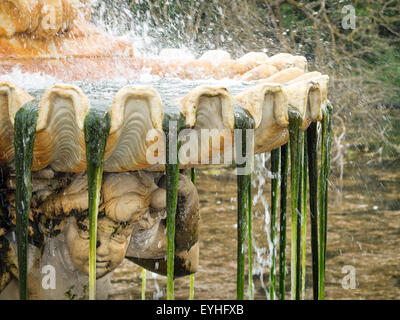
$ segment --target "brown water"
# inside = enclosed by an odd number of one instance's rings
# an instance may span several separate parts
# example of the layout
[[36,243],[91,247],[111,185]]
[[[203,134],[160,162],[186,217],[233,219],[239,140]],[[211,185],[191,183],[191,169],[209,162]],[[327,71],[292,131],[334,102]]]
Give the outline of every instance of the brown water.
[[[356,162],[349,162],[345,164],[342,181],[338,178],[334,167],[330,188],[326,277],[326,299],[400,299],[400,168],[398,163],[382,163],[376,166],[368,165],[369,157],[358,158]],[[195,299],[236,299],[236,178],[229,169],[209,169],[198,170],[197,185],[200,198],[201,216],[200,251],[200,265],[195,277]],[[256,271],[261,262],[262,275],[254,275],[255,299],[266,299],[268,287],[268,269],[266,260],[268,256],[268,244],[265,229],[265,210],[260,201],[254,207],[254,234],[256,249],[254,254]],[[123,265],[114,272],[111,299],[141,299],[141,268],[128,261],[124,261]],[[150,299],[157,298],[165,299],[166,278],[159,276],[154,280],[148,271],[146,298]],[[189,276],[175,281],[175,298],[180,299],[189,299]],[[310,299],[312,294],[310,242],[310,226],[308,225],[308,244],[306,290],[306,298]],[[355,289],[345,289],[342,285],[343,280],[349,271],[342,270],[344,266],[355,269]],[[270,203],[270,180],[266,178],[266,182],[261,188],[266,198]],[[287,278],[287,292],[290,291],[290,277],[288,273]],[[259,187],[254,187],[252,192],[257,193]],[[290,258],[289,245],[286,257]]]

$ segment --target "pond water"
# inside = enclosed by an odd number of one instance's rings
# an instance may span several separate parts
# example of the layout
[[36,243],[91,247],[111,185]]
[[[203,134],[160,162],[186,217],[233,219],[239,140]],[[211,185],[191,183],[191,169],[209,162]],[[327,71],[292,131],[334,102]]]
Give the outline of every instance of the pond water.
[[[326,274],[326,299],[398,299],[400,295],[400,205],[399,191],[400,181],[400,167],[398,162],[386,162],[376,165],[367,164],[372,159],[368,156],[360,157],[355,160],[345,163],[342,180],[334,169],[330,180],[327,259]],[[195,299],[236,299],[236,177],[230,169],[208,168],[197,171],[197,184],[200,200],[201,223],[200,242],[200,265],[195,277]],[[254,209],[255,266],[254,273],[255,299],[267,299],[268,281],[268,242],[265,230],[266,220],[265,209],[259,200]],[[141,299],[141,269],[130,262],[126,261],[114,273],[111,299]],[[165,299],[166,278],[148,273],[146,299]],[[189,276],[175,281],[175,299],[189,299]],[[310,227],[308,223],[308,244],[306,280],[306,299],[312,299],[310,236]],[[261,187],[264,195],[269,203],[270,181],[266,178],[267,182]],[[355,274],[355,289],[348,288],[348,281],[349,270]],[[287,299],[289,299],[290,277],[288,273],[287,278]],[[257,186],[253,187],[253,195],[261,191]],[[286,257],[290,258],[289,245]]]

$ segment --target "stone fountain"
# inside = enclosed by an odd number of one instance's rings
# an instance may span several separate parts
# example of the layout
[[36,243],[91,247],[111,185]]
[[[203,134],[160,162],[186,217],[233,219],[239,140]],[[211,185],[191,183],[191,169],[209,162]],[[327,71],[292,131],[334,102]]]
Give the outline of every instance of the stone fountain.
[[[27,287],[29,299],[87,298],[89,267],[89,208],[85,119],[92,108],[103,108],[110,116],[110,127],[104,153],[104,172],[99,200],[96,251],[97,299],[106,299],[112,273],[125,257],[149,270],[162,274],[167,274],[166,254],[167,250],[166,224],[168,180],[164,128],[165,119],[175,113],[181,114],[184,124],[183,139],[194,136],[185,146],[186,150],[200,148],[198,153],[180,154],[180,170],[210,165],[233,151],[236,137],[234,133],[237,114],[243,111],[254,119],[254,154],[268,152],[287,143],[289,139],[289,106],[300,113],[303,132],[312,123],[322,120],[322,107],[327,104],[327,76],[317,72],[308,72],[306,58],[284,53],[269,57],[263,52],[251,52],[238,59],[232,59],[228,53],[220,50],[207,51],[199,59],[186,59],[180,49],[165,49],[155,58],[139,57],[131,43],[117,40],[90,24],[90,2],[85,0],[7,0],[0,3],[0,75],[7,75],[16,68],[24,73],[41,73],[56,77],[60,82],[33,96],[12,82],[0,82],[0,263],[0,299],[18,299],[19,274],[15,228],[17,223],[16,192],[18,185],[15,163],[15,121],[18,111],[31,102],[36,103],[37,112],[32,157],[32,197],[29,210],[28,237]],[[175,278],[196,272],[199,261],[198,232],[200,220],[198,195],[195,186],[184,174],[179,174],[175,227]],[[232,79],[244,84],[232,92],[224,86],[224,81],[208,81],[170,93],[151,85],[136,85],[135,81],[144,70],[163,79],[174,78],[194,81],[212,79]],[[112,100],[101,107],[88,96],[76,81],[112,79],[117,76],[134,82],[115,91]],[[54,266],[57,287],[43,285],[43,274],[47,274],[45,266]],[[217,144],[210,136],[201,136],[206,129],[219,137]],[[101,90],[95,93],[101,98]]]

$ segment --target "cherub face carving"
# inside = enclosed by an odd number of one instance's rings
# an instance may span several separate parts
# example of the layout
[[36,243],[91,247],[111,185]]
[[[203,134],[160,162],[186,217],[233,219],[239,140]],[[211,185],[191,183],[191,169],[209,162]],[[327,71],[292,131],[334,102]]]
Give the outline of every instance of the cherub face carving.
[[[156,192],[159,188],[154,181],[159,179],[160,174],[126,172],[104,174],[99,211],[97,238],[97,278],[101,277],[113,270],[123,261],[131,236],[134,225],[150,228],[157,223],[159,212],[165,208],[165,193]],[[45,170],[33,173],[33,182],[32,215],[35,225],[36,235],[46,234],[51,237],[62,234],[62,240],[67,248],[73,268],[88,275],[89,245],[88,188],[87,178],[85,173],[74,175],[50,174]],[[13,192],[7,194],[11,212],[15,214]],[[11,175],[7,181],[9,189],[15,190],[15,178]],[[35,244],[39,247],[43,245],[43,237]],[[162,198],[155,202],[155,197]]]
[[[140,175],[135,173],[106,174],[102,188],[102,203],[98,220],[97,242],[96,273],[97,278],[101,277],[113,270],[122,262],[125,256],[134,224],[139,222],[143,216],[149,209],[151,199],[151,195],[157,188],[151,175]],[[80,210],[71,219],[65,231],[66,242],[73,262],[78,269],[87,274],[89,273],[89,219],[87,213],[81,213],[86,207],[80,206]],[[83,176],[77,179],[87,179]],[[86,190],[87,185],[86,180],[84,184]]]
[[[117,222],[102,214],[98,220],[96,260],[96,277],[99,278],[116,268],[124,259],[132,231],[133,223],[125,222]],[[66,242],[73,262],[78,269],[86,274],[89,274],[89,220],[88,216],[72,217],[66,229]]]
[[[143,172],[104,173],[99,210],[97,236],[96,277],[100,278],[117,268],[126,256],[147,259],[158,258],[165,255],[166,240],[165,229],[166,202],[165,175],[158,173]],[[33,172],[33,196],[31,205],[34,229],[34,235],[46,235],[50,237],[60,237],[59,248],[61,253],[68,255],[62,262],[71,271],[78,271],[88,275],[89,271],[89,227],[88,206],[88,187],[86,174],[55,174],[48,170]],[[178,191],[178,209],[176,217],[176,251],[188,251],[198,238],[199,206],[196,190],[192,183],[185,176],[180,176]],[[7,185],[10,190],[15,190],[15,179],[10,175]],[[14,207],[13,192],[9,192],[7,198],[10,204],[10,209]],[[36,246],[40,248],[45,245],[46,237],[42,237],[37,242]]]
[[[165,268],[159,265],[165,264],[166,240],[166,178],[164,173],[137,172],[104,173],[100,200],[97,234],[96,278],[101,278],[116,269],[125,257],[140,265],[162,274]],[[55,241],[58,254],[54,255],[54,251],[42,250],[43,255],[38,258],[38,266],[54,258],[60,271],[89,275],[89,240],[88,191],[86,173],[70,174],[54,173],[50,168],[32,173],[33,183],[33,194],[31,209],[33,238],[39,238],[34,245],[40,249],[44,249],[49,238],[56,237]],[[198,242],[199,202],[195,187],[187,177],[180,175],[178,189],[178,202],[176,218],[176,252],[181,262],[185,260],[181,275],[196,271],[198,263],[198,251],[194,245]],[[7,192],[2,195],[9,205],[6,217],[14,211],[15,177],[11,174],[7,179]],[[194,256],[186,257],[190,249]],[[64,278],[65,283],[69,282],[69,278]],[[39,279],[33,278],[31,284]],[[40,279],[36,286],[40,287]],[[181,253],[187,258],[182,258]]]

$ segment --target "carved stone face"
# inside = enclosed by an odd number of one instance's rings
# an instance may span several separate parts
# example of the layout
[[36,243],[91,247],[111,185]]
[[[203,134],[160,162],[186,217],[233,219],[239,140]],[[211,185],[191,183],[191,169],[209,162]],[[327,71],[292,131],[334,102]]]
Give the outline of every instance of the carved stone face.
[[[103,198],[103,202],[101,206],[98,221],[96,260],[96,274],[97,278],[101,277],[113,270],[122,262],[125,256],[131,236],[134,224],[140,222],[143,215],[149,210],[151,194],[157,188],[151,175],[132,173],[122,173],[118,174],[110,174],[105,177],[102,190]],[[69,204],[75,203],[72,208],[78,212],[72,216],[65,230],[65,237],[72,261],[77,269],[89,275],[89,218],[86,212],[87,206],[87,191],[82,192],[81,186],[84,186],[83,190],[87,189],[86,176],[79,176],[69,187],[68,192],[64,191],[60,196],[60,201],[55,200],[62,203],[66,193],[71,192],[72,196],[67,200],[80,200],[79,194],[85,194],[85,205],[78,205],[76,201],[69,201]],[[67,209],[64,205],[62,209]]]
[[[142,172],[124,172],[122,173],[106,173],[103,178],[98,219],[96,256],[96,278],[102,278],[120,265],[125,257],[129,259],[136,258],[135,263],[141,263],[143,259],[159,262],[153,259],[164,259],[166,250],[166,176],[160,173]],[[89,275],[89,245],[88,188],[86,174],[55,174],[50,168],[32,173],[33,181],[30,221],[30,240],[37,240],[34,245],[41,250],[46,246],[46,241],[52,237],[57,237],[56,247],[63,257],[59,267],[71,272],[76,272]],[[195,187],[187,177],[180,175],[178,187],[178,202],[176,218],[176,252],[187,252],[198,241],[199,201]],[[7,179],[7,191],[3,197],[9,205],[3,218],[15,217],[15,177],[11,174]],[[38,257],[39,264],[53,258],[54,255]],[[43,250],[45,256],[49,250]]]
[[[99,278],[116,268],[124,259],[129,243],[133,225],[132,223],[116,222],[106,216],[101,216],[98,220],[96,267],[96,277]],[[67,246],[73,262],[78,269],[86,274],[89,274],[89,219],[87,216],[82,219],[73,217],[66,229],[66,236]]]

